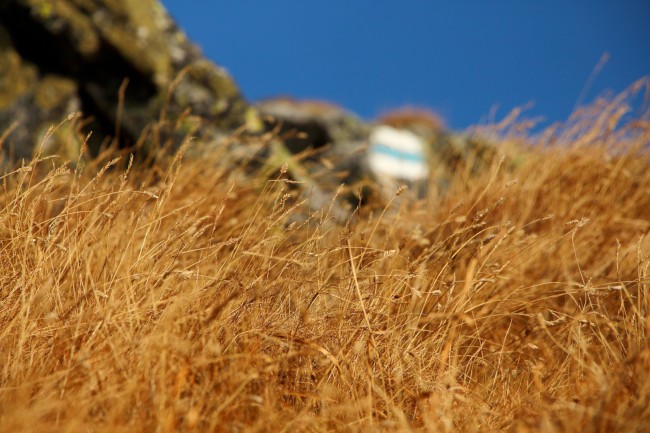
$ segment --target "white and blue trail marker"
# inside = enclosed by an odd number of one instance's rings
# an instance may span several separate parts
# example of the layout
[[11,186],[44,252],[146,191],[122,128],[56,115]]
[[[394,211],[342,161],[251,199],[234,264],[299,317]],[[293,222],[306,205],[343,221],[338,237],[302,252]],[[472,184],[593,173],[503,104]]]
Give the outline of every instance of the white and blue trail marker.
[[423,139],[408,130],[402,130],[384,125],[375,128],[370,135],[370,143],[368,155],[369,167],[378,180],[389,183],[393,181],[400,180],[414,183],[424,181],[429,177],[429,168]]

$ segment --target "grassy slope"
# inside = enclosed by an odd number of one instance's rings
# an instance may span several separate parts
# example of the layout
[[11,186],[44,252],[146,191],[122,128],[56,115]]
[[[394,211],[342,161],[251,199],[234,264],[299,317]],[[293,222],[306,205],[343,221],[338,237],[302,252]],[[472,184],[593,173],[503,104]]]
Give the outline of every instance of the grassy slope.
[[273,181],[257,178],[242,181],[243,169],[228,167],[223,154],[197,160],[162,162],[147,174],[122,169],[49,170],[51,161],[36,163],[3,177],[0,202],[0,431],[449,431],[570,431],[581,432],[650,429],[650,373],[648,272],[650,248],[650,155],[638,149],[650,139],[650,122],[646,116],[628,128],[612,132],[620,104],[597,108],[563,136],[572,143],[535,152],[514,170],[493,167],[470,180],[459,174],[446,200],[409,204],[400,196],[387,209],[364,209],[354,222],[340,228],[317,214],[304,223],[287,224],[308,208],[297,204],[285,174]]

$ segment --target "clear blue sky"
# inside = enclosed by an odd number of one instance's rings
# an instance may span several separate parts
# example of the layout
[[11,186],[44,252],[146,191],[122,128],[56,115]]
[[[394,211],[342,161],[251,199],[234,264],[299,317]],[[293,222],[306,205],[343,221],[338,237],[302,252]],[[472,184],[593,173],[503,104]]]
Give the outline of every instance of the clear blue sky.
[[637,79],[650,74],[650,0],[450,0],[446,1],[408,0],[275,0],[271,1],[253,0],[162,0],[168,10],[208,57],[229,70],[248,99],[255,100],[279,94],[322,99],[337,103],[366,118],[371,118],[388,109],[406,105],[425,106],[438,111],[452,128],[459,129],[485,121],[492,107],[498,107],[497,118],[505,116],[512,108],[531,102],[535,105],[527,117],[544,116],[548,121],[565,120],[571,112],[603,54],[609,53],[610,59],[588,88],[583,102],[588,102],[606,90],[621,91]]

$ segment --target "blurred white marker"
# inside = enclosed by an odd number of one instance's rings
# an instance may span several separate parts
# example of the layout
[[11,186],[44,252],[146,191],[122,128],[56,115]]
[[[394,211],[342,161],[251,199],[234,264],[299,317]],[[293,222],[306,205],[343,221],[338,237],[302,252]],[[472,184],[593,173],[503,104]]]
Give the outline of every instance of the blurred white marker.
[[427,179],[429,174],[429,169],[425,152],[425,146],[422,139],[410,131],[397,129],[383,125],[375,128],[370,136],[370,144],[368,158],[369,167],[376,177],[381,181],[389,177],[393,180],[402,180],[410,182],[415,182]]

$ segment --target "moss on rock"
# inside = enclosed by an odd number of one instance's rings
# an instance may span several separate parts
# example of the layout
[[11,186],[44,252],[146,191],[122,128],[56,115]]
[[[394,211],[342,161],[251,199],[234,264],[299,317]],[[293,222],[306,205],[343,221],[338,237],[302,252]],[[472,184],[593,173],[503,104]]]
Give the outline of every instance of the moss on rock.
[[7,139],[22,158],[29,155],[36,147],[32,139],[20,133],[23,127],[35,132],[36,123],[59,123],[66,115],[69,108],[80,110],[93,121],[87,125],[98,139],[90,144],[95,151],[105,136],[121,130],[120,140],[126,145],[133,144],[149,124],[158,121],[162,111],[172,122],[188,110],[202,118],[201,134],[210,136],[217,132],[237,128],[249,120],[249,106],[243,99],[235,83],[226,71],[206,59],[178,28],[158,0],[2,0],[0,7],[0,133],[16,121],[19,125]]

